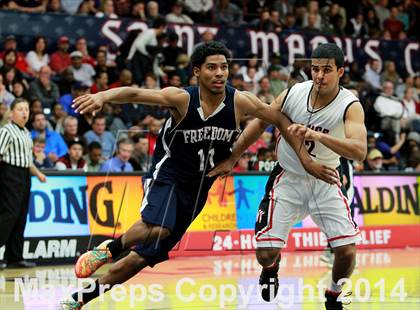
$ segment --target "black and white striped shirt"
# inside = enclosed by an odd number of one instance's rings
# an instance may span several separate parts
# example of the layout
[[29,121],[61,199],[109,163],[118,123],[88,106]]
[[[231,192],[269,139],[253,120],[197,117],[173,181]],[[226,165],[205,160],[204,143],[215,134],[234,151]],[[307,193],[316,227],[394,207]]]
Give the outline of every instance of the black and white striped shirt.
[[32,147],[33,143],[32,141],[30,132],[25,128],[20,127],[15,122],[11,122],[6,125],[0,129],[0,151],[1,161],[2,161],[13,166],[28,168],[32,165]]

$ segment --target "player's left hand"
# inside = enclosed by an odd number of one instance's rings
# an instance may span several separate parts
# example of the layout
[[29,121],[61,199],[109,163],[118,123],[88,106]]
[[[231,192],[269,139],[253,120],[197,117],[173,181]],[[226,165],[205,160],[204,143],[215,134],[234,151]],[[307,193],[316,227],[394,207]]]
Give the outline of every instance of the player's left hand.
[[338,182],[338,175],[336,170],[334,169],[311,160],[303,164],[304,167],[307,172],[316,178],[324,181],[329,184],[337,184]]
[[229,158],[228,158],[215,166],[207,175],[209,177],[219,176],[222,178],[226,177],[231,171],[233,168],[236,162]]
[[313,130],[301,124],[291,124],[287,129],[287,130],[291,135],[306,139],[307,140],[313,140],[317,141],[320,139],[321,133]]
[[74,108],[76,112],[82,114],[87,113],[91,113],[94,115],[101,110],[104,104],[104,102],[101,96],[98,92],[97,94],[86,94],[79,97],[73,100],[73,103],[72,108]]

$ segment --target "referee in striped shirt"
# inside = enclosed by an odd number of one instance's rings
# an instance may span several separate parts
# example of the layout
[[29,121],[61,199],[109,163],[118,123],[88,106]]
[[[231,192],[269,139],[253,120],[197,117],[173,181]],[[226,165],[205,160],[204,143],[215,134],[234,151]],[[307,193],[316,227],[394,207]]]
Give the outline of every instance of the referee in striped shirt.
[[[26,223],[29,202],[31,182],[30,174],[34,175],[42,182],[46,181],[45,175],[38,170],[33,164],[32,151],[32,141],[30,132],[24,127],[29,118],[29,103],[24,99],[17,99],[11,103],[11,122],[0,129],[0,236],[0,247],[6,245],[5,255],[4,255],[8,268],[17,268],[32,267],[36,265],[23,260],[23,253],[24,231]],[[4,268],[6,264],[0,264],[0,268]]]

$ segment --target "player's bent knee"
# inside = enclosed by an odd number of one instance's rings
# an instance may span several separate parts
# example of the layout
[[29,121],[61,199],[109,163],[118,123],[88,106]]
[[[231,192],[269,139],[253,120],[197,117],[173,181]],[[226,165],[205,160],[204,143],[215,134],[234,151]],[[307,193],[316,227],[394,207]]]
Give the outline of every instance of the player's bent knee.
[[154,238],[157,239],[164,239],[168,237],[171,233],[171,231],[167,228],[158,226],[154,226],[152,229],[152,233]]
[[256,256],[257,260],[261,266],[266,267],[267,267],[273,264],[279,256],[280,254],[280,249],[276,248],[258,248],[256,251]]
[[355,259],[356,255],[356,249],[355,245],[348,245],[344,246],[338,247],[334,249],[335,255],[335,259],[346,261],[350,261]]

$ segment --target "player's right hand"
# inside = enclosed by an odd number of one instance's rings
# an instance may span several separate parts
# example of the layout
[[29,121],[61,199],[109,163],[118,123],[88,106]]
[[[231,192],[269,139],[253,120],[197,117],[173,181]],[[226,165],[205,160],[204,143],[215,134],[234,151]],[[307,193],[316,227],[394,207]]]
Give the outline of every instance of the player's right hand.
[[207,175],[209,177],[219,176],[222,178],[226,177],[231,171],[233,168],[236,162],[230,159],[225,159],[227,160],[222,161],[211,170],[210,171]]
[[73,100],[73,103],[72,108],[74,108],[76,112],[82,114],[87,113],[91,113],[94,115],[102,109],[104,102],[101,97],[99,93],[95,94],[86,94],[79,97]]
[[314,177],[322,180],[329,184],[336,184],[339,182],[338,175],[337,171],[334,169],[324,165],[315,162],[315,161],[311,161],[304,165],[305,170]]

